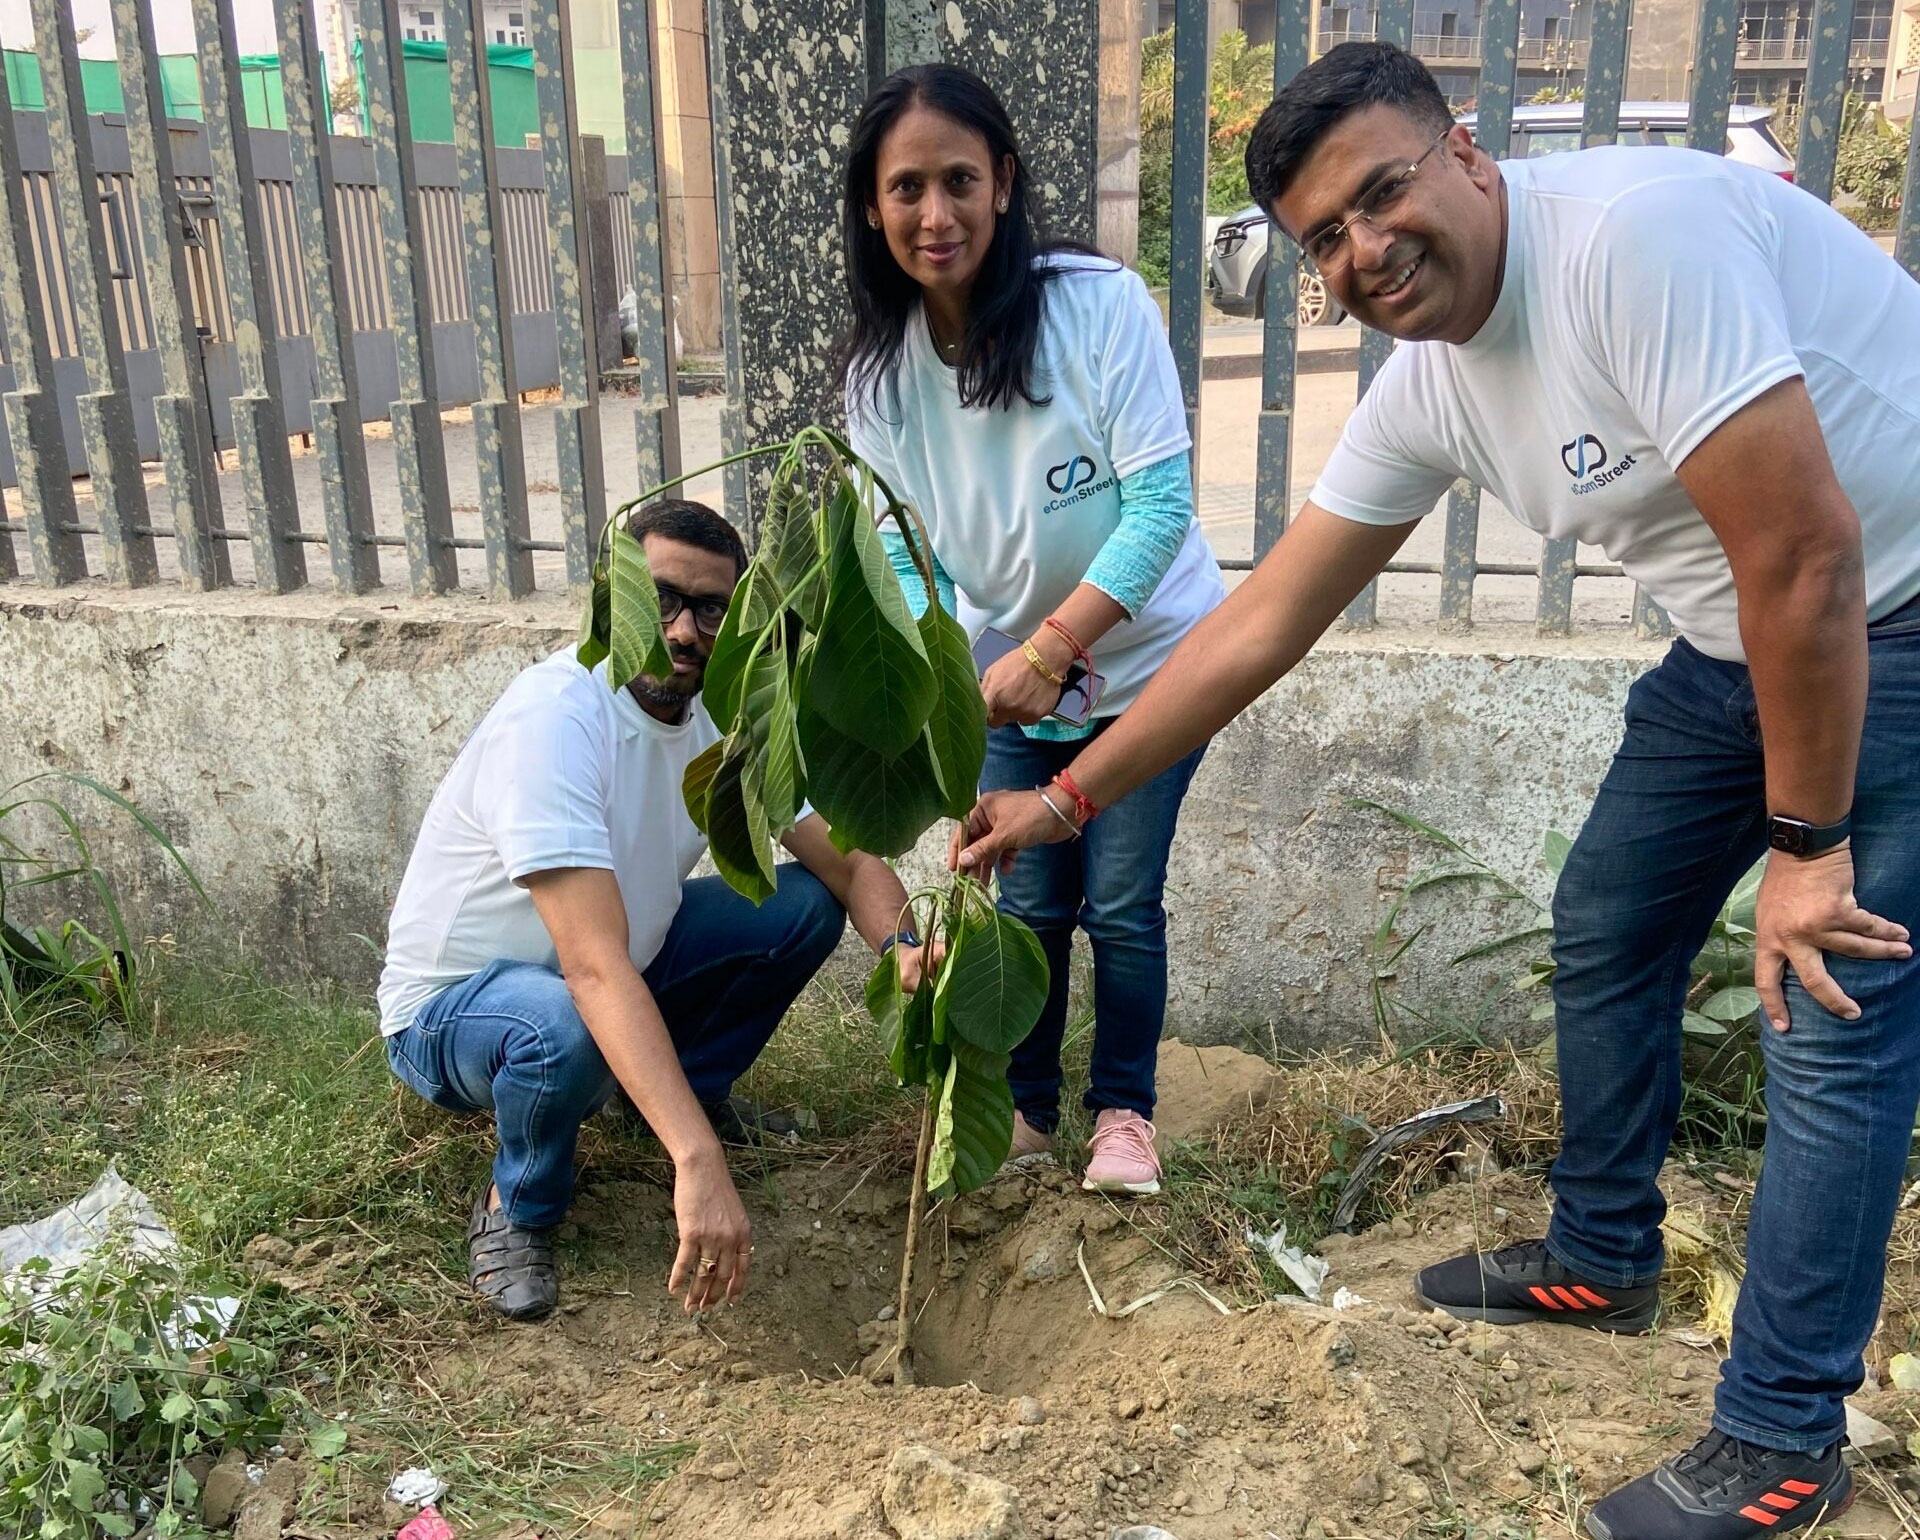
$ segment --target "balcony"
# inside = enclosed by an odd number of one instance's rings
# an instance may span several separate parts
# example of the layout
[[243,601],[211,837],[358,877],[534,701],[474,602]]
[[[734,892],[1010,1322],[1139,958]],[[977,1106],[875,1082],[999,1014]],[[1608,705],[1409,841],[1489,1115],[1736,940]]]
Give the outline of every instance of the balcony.
[[1889,119],[1899,121],[1910,120],[1914,114],[1920,93],[1920,65],[1910,65],[1893,72],[1883,97],[1883,110]]
[[1412,52],[1423,61],[1464,62],[1478,64],[1480,56],[1479,39],[1474,35],[1442,34],[1415,34],[1412,39]]
[[1587,66],[1590,44],[1589,40],[1522,36],[1517,42],[1516,59],[1520,65],[1555,70],[1583,69]]
[[[1803,66],[1809,64],[1810,40],[1802,39],[1782,39],[1740,40],[1736,45],[1736,67],[1750,69],[1776,67],[1780,65]],[[1870,42],[1855,41],[1849,48],[1849,67],[1855,69],[1884,67],[1888,61],[1889,43],[1884,39]]]

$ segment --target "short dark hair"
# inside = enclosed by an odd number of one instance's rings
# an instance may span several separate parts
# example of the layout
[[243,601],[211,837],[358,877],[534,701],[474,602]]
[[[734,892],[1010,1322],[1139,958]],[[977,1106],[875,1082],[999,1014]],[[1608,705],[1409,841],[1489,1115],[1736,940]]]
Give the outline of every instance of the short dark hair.
[[1451,109],[1428,69],[1415,57],[1388,42],[1351,41],[1337,45],[1289,81],[1263,113],[1250,137],[1244,162],[1253,201],[1270,213],[1274,202],[1286,192],[1302,164],[1325,135],[1352,112],[1376,105],[1392,105],[1437,136],[1455,123]]
[[743,573],[749,559],[739,532],[718,513],[703,503],[682,499],[667,498],[654,501],[637,509],[627,519],[626,530],[636,539],[643,540],[648,535],[657,535],[731,558],[736,566],[736,579]]

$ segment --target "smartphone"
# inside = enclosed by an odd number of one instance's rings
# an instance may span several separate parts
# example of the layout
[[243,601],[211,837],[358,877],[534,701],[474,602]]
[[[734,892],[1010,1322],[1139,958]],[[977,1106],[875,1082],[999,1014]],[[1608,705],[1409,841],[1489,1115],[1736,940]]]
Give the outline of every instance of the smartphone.
[[[1077,660],[1069,669],[1059,703],[1049,716],[1075,726],[1085,725],[1105,688],[1104,676],[1089,673]],[[1021,640],[995,628],[987,628],[973,645],[973,654],[978,672],[982,674],[1002,657],[1021,648]]]

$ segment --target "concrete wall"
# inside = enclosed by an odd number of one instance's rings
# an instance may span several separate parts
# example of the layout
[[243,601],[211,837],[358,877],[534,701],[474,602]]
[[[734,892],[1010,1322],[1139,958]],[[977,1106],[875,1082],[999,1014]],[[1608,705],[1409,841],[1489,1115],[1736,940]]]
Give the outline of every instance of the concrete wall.
[[[217,917],[203,915],[151,844],[83,801],[75,801],[146,933],[225,934],[278,972],[320,972],[369,985],[384,921],[426,802],[467,733],[517,671],[572,638],[575,617],[561,601],[487,607],[477,602],[333,607],[323,595],[266,601],[231,593],[186,604],[162,595],[0,601],[0,783],[55,767],[88,774],[132,797],[169,831],[216,899]],[[1544,829],[1576,830],[1615,739],[1625,688],[1657,650],[1628,643],[1484,637],[1409,640],[1379,633],[1331,640],[1215,742],[1192,789],[1175,852],[1169,898],[1174,1022],[1184,1036],[1300,1046],[1371,1039],[1369,944],[1393,891],[1437,852],[1349,799],[1365,796],[1415,812],[1547,892],[1534,861]],[[1408,923],[1443,917],[1406,957],[1395,989],[1420,1004],[1470,1005],[1505,971],[1498,966],[1447,973],[1443,961],[1496,917],[1429,904]],[[906,864],[909,876],[932,876],[939,832]]]

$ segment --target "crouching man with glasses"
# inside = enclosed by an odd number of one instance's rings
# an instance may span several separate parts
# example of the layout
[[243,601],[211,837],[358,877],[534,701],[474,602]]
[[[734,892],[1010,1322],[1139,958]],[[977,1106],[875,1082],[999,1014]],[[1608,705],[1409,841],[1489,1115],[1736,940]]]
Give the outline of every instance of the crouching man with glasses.
[[[673,672],[611,691],[603,664],[583,669],[571,646],[520,673],[467,740],[429,805],[390,919],[386,964],[378,992],[382,1030],[393,1072],[429,1102],[454,1111],[492,1111],[499,1135],[491,1182],[475,1198],[469,1226],[470,1280],[504,1317],[533,1320],[553,1309],[558,1293],[550,1236],[572,1202],[577,1133],[584,1118],[623,1091],[672,1156],[679,1246],[667,1285],[693,1312],[738,1296],[749,1275],[752,1233],[721,1148],[761,1133],[767,1118],[731,1092],[803,987],[835,948],[847,917],[876,952],[890,949],[907,895],[884,860],[834,849],[822,818],[806,813],[783,840],[796,862],[779,866],[776,893],[757,907],[714,876],[689,879],[706,846],[681,797],[685,767],[720,736],[699,699],[704,669],[747,557],[737,533],[708,507],[666,500],[638,510],[627,527],[642,542],[656,581]],[[920,980],[917,946],[901,967],[909,990]]]
[[[1690,963],[1735,882],[1771,846],[1757,910],[1756,971],[1768,1076],[1765,1163],[1749,1215],[1748,1264],[1711,1430],[1686,1452],[1605,1497],[1585,1520],[1597,1540],[1747,1540],[1816,1526],[1851,1501],[1843,1398],[1860,1385],[1920,1092],[1920,972],[1908,940],[1920,892],[1920,285],[1835,211],[1776,176],[1684,148],[1605,147],[1498,165],[1453,118],[1425,67],[1387,44],[1338,45],[1287,85],[1251,135],[1246,164],[1254,198],[1315,263],[1337,300],[1365,324],[1403,340],[1358,407],[1302,512],[1260,567],[1181,643],[1133,705],[1069,767],[1088,800],[1111,804],[1210,737],[1300,659],[1462,475],[1491,490],[1533,530],[1602,547],[1670,613],[1680,639],[1629,691],[1623,741],[1564,869],[1554,900],[1554,996],[1564,1132],[1546,1235],[1429,1266],[1413,1283],[1420,1302],[1466,1319],[1646,1332],[1658,1316],[1664,1203],[1658,1183],[1681,1103],[1681,1020]],[[975,868],[1071,832],[1034,792],[984,796],[956,855]]]

